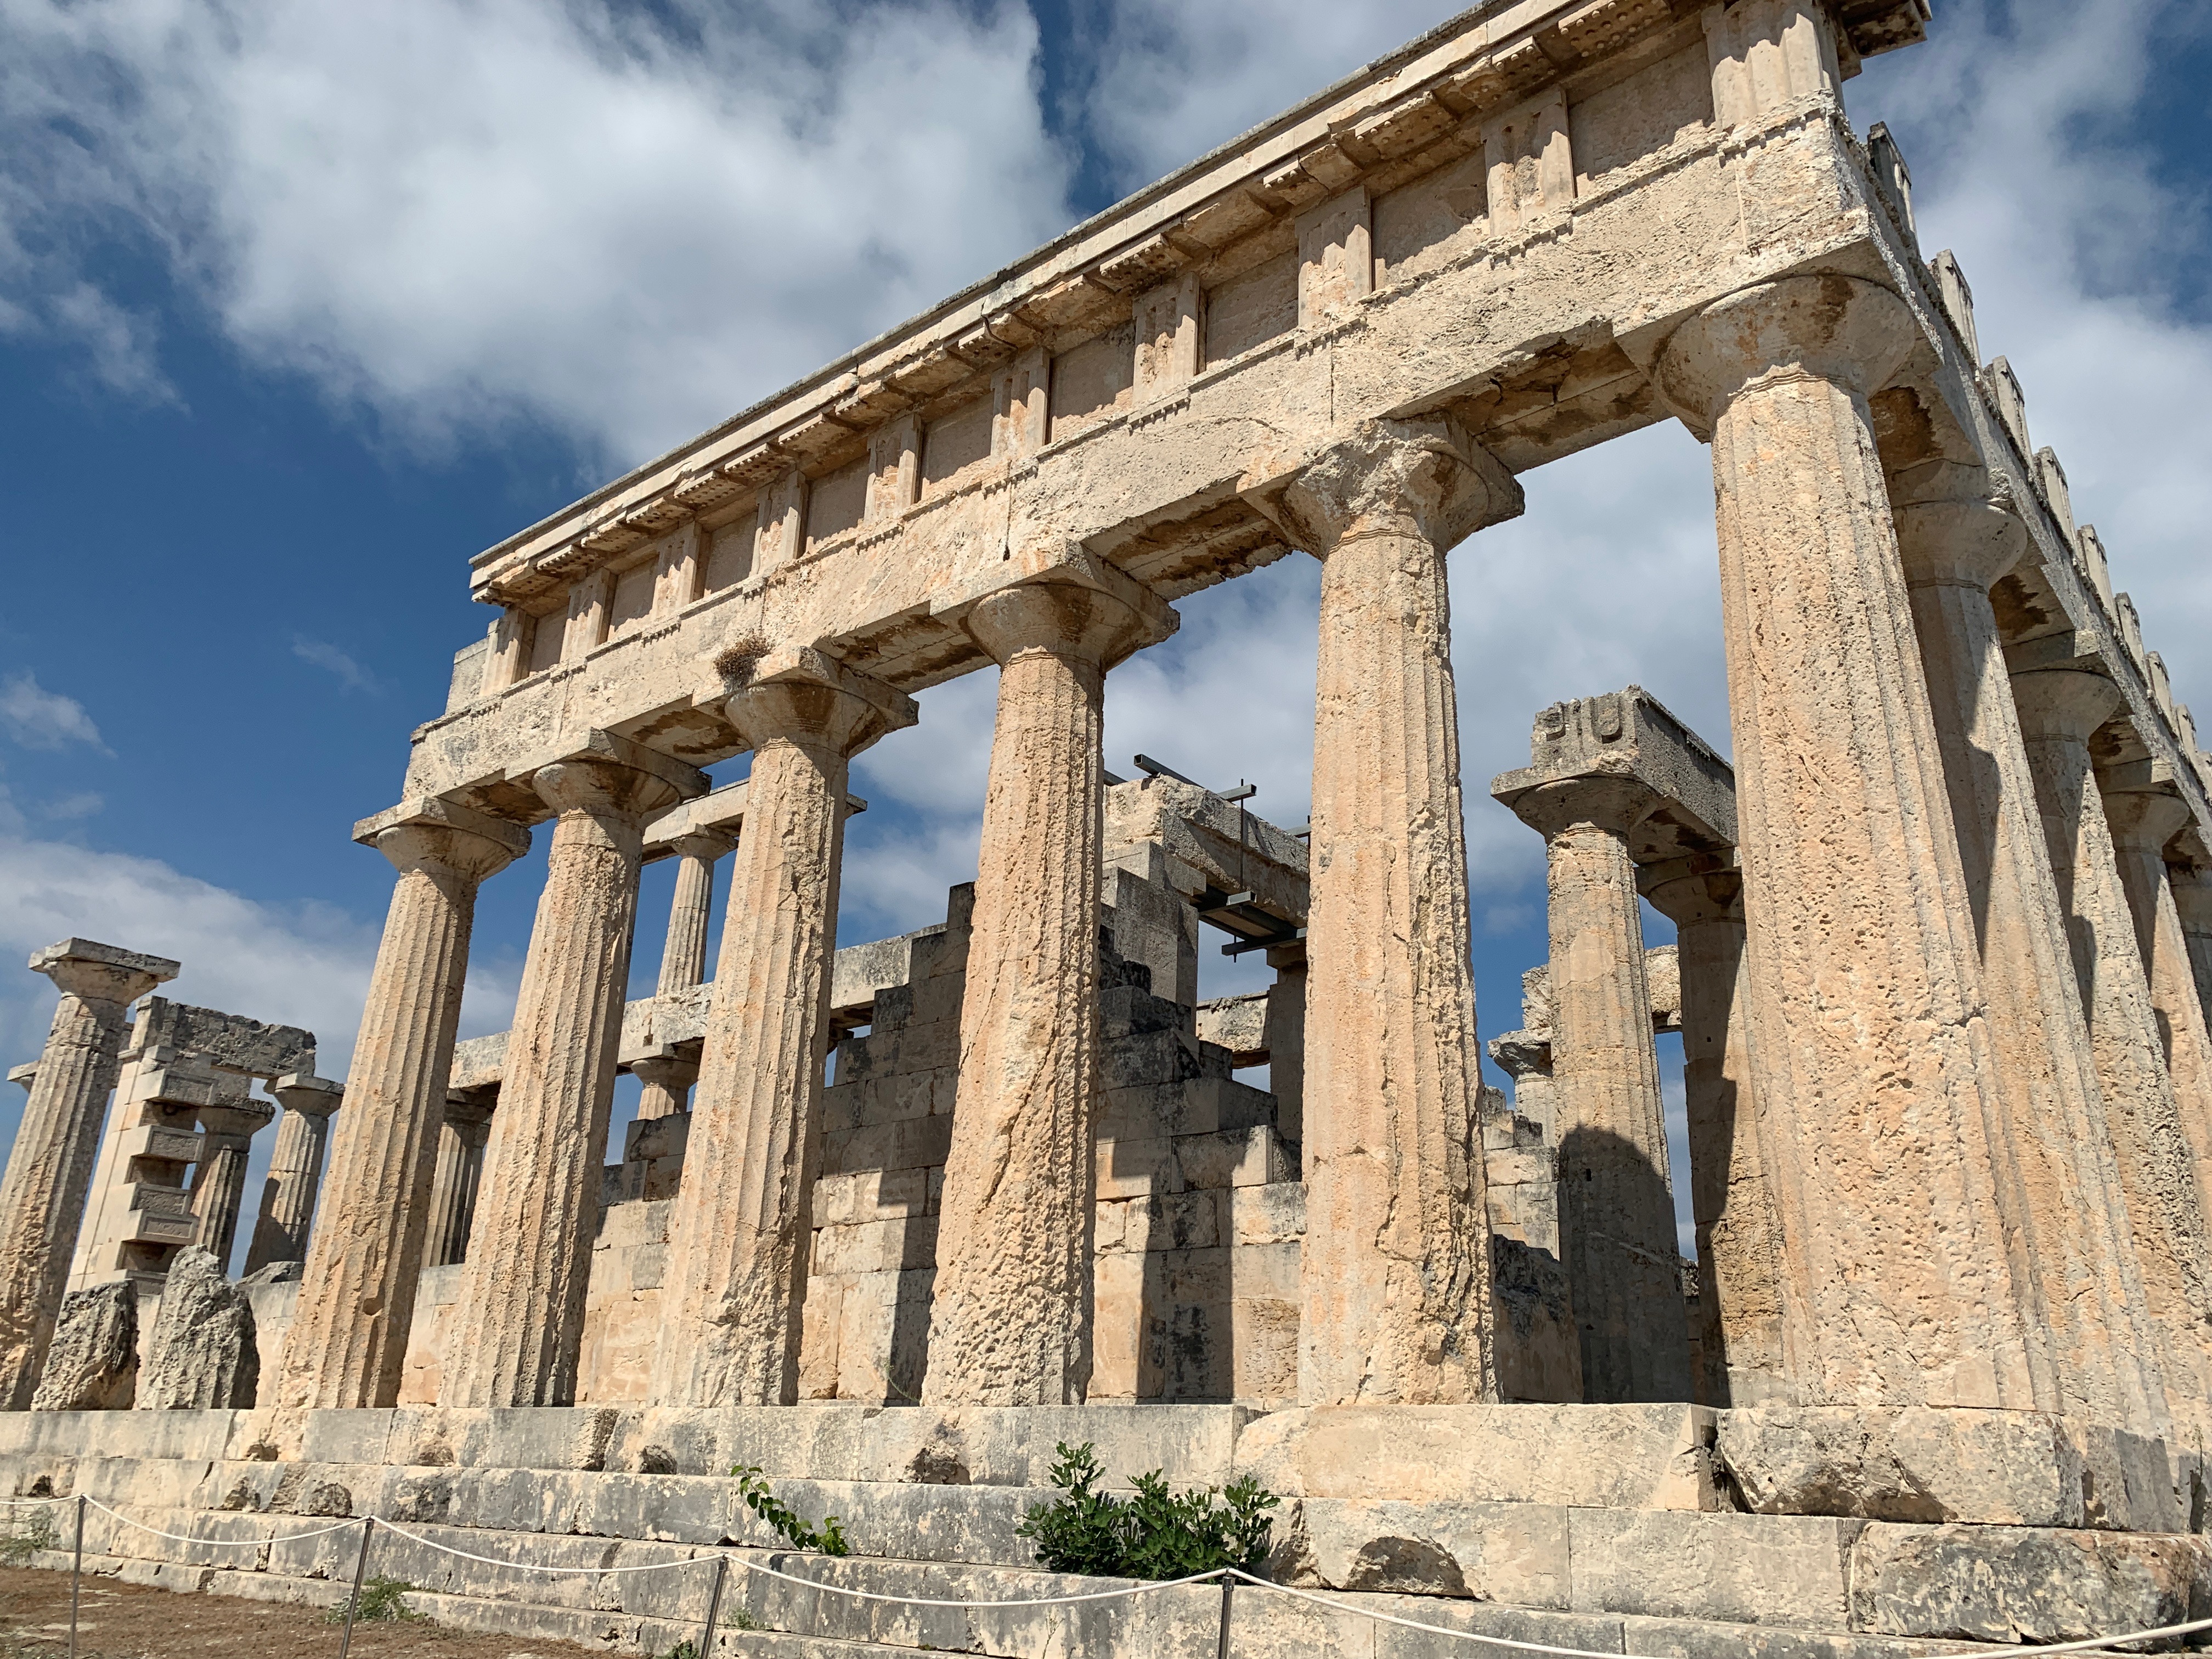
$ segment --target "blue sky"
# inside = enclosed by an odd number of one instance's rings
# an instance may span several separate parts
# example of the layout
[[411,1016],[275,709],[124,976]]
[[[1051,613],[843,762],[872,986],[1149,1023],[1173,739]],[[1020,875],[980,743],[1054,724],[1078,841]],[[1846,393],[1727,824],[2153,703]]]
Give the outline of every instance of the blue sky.
[[[319,1031],[325,1073],[342,1077],[390,878],[346,828],[395,799],[410,728],[440,708],[451,656],[489,620],[465,598],[469,556],[1449,15],[1441,3],[1133,0],[761,0],[751,5],[394,0],[368,9],[197,0],[0,0],[0,957],[74,932],[184,959],[174,995]],[[2148,0],[1943,0],[1929,44],[1875,61],[1845,90],[1855,126],[1887,120],[1913,169],[1924,248],[1954,247],[1975,287],[1983,345],[2020,371],[2038,441],[2054,444],[2186,701],[2212,714],[2212,584],[2199,545],[2212,506],[2201,400],[2212,376],[2206,177],[2212,51],[2201,8]],[[1705,454],[1671,425],[1530,475],[1528,514],[1454,556],[1454,600],[1484,1036],[1517,1024],[1518,972],[1545,955],[1538,841],[1485,796],[1488,777],[1524,759],[1528,718],[1548,702],[1640,681],[1724,749],[1727,733]],[[1262,815],[1302,823],[1310,761],[1315,567],[1296,559],[1185,603],[1185,631],[1109,684],[1109,764],[1140,748],[1205,781],[1255,780]],[[922,723],[862,757],[840,931],[850,943],[938,920],[945,884],[972,875],[994,677],[979,674],[925,695]],[[504,1025],[537,892],[530,865],[485,889],[465,1030]],[[35,1057],[52,1004],[47,985],[0,962],[0,1060]],[[669,885],[648,872],[637,971],[651,979]],[[1260,981],[1211,959],[1206,994]]]

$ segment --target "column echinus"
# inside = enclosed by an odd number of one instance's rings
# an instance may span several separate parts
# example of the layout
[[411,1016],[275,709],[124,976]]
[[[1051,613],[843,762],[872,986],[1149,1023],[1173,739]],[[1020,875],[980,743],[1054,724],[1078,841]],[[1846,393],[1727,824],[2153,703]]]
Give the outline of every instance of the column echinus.
[[528,772],[532,789],[554,816],[546,875],[525,962],[460,1290],[449,1328],[468,1337],[447,1346],[440,1401],[447,1407],[510,1407],[573,1404],[634,931],[646,822],[654,814],[708,787],[704,773],[619,735],[593,729],[581,746],[536,763]]
[[1001,665],[963,1008],[958,1079],[941,1205],[924,1397],[931,1406],[1059,1406],[1082,1402],[1091,1371],[1096,1084],[1099,1043],[1098,969],[1103,801],[1102,729],[1103,676],[1115,663],[1174,632],[1179,617],[1148,590],[1109,569],[1094,570],[1097,586],[1054,580],[1015,586],[985,598],[966,617],[968,632]]
[[1782,1238],[1784,1348],[1790,1383],[1802,1402],[2030,1407],[2038,1403],[2021,1304],[2004,1246],[1989,1140],[1991,1069],[1974,931],[1868,400],[1906,359],[1917,325],[1894,292],[1842,275],[1802,275],[1748,287],[1711,305],[1674,331],[1656,365],[1661,387],[1678,415],[1711,447],[1750,969],[1751,1065]]
[[0,1188],[0,1410],[26,1410],[36,1389],[52,1337],[82,1217],[101,1128],[119,1067],[129,1004],[179,973],[179,963],[72,938],[40,950],[29,958],[29,969],[46,975],[61,993]]
[[848,765],[852,755],[917,718],[911,699],[811,648],[739,647],[722,657],[726,716],[751,748],[745,824],[732,861],[722,934],[672,1231],[650,1398],[665,1405],[772,1405],[793,1402],[815,1179]]
[[1486,1188],[1477,1136],[1480,1086],[1455,687],[1450,658],[1446,553],[1470,533],[1522,511],[1522,490],[1508,471],[1449,421],[1370,422],[1308,462],[1262,504],[1292,544],[1322,560],[1313,790],[1304,1156],[1308,1226],[1301,1273],[1300,1400],[1308,1405],[1462,1403],[1493,1398]]
[[296,1073],[278,1079],[271,1087],[283,1111],[245,1270],[249,1273],[272,1262],[304,1261],[323,1171],[331,1118],[343,1100],[343,1085],[331,1079]]
[[1979,467],[1935,459],[1893,474],[1888,491],[1972,911],[1978,927],[1996,1082],[1993,1146],[2014,1273],[2031,1306],[2030,1334],[2044,1341],[2057,1408],[2096,1421],[2161,1433],[2167,1420],[2163,1379],[2088,1031],[1990,592],[2025,553],[2027,538],[2006,483]]
[[2122,692],[2103,673],[2068,667],[2017,673],[2012,678],[2015,704],[2090,1032],[2092,1055],[2103,1095],[2149,1310],[2163,1334],[2168,1407],[2178,1424],[2203,1431],[2212,1384],[2212,1216],[2208,1215],[2202,1153],[2187,1127],[2165,1059],[2153,997],[2101,797],[2094,780],[2089,738],[2122,706]]
[[375,847],[398,871],[344,1090],[349,1107],[337,1124],[318,1222],[309,1240],[296,1311],[285,1339],[273,1403],[289,1408],[390,1407],[398,1402],[428,1218],[428,1190],[463,992],[478,884],[529,849],[529,833],[522,827],[434,799],[418,799],[356,825],[354,840]]

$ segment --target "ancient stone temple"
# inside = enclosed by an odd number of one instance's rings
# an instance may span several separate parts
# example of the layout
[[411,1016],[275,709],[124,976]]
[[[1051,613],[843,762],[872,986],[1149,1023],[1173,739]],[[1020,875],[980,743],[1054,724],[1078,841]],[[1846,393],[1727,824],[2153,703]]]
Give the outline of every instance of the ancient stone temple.
[[[2212,767],[2002,356],[1984,362],[1958,262],[1918,246],[1904,159],[1844,106],[1862,58],[1922,40],[1924,0],[1489,0],[940,306],[475,559],[470,582],[493,617],[412,744],[396,801],[356,829],[397,876],[341,1110],[307,1036],[150,997],[179,965],[72,939],[33,961],[64,993],[1,1200],[9,1491],[90,1493],[175,1534],[283,1540],[304,1509],[393,1522],[376,1563],[440,1618],[651,1654],[700,1636],[715,1552],[894,1600],[866,1601],[733,1571],[722,1653],[1444,1654],[1469,1645],[1365,1615],[1588,1651],[1877,1654],[2112,1636],[2211,1612]],[[1521,474],[1667,419],[1711,447],[1730,730],[1695,734],[1644,690],[1566,685],[1492,794],[1544,840],[1551,945],[1491,1046],[1512,1098],[1482,1079],[1446,556],[1522,507]],[[1293,555],[1322,562],[1311,825],[1299,832],[1157,766],[1114,777],[1100,744],[1108,675],[1176,631],[1179,599]],[[1115,1481],[1157,1467],[1181,1486],[1254,1476],[1282,1498],[1267,1574],[1330,1605],[1205,1585],[1079,1605],[1014,1530],[1061,1443],[1090,1441]],[[934,927],[871,943],[836,936],[851,759],[872,744],[927,744],[915,693],[995,665],[999,694],[978,870]],[[94,1521],[92,1558],[167,1584],[331,1600],[360,1534],[210,1550]],[[549,857],[511,1030],[456,1042],[476,895],[541,836]],[[755,1465],[796,1510],[843,1518],[851,1557],[794,1556],[736,1493],[731,1466]],[[251,1134],[284,1115],[246,1303],[225,1285]],[[1201,1004],[1200,949],[1261,954],[1267,991]],[[1682,1038],[1688,1164],[1669,1159],[1656,1032]],[[672,915],[638,915],[641,866],[678,861]],[[534,1581],[435,1547],[601,1574]],[[167,1407],[115,1414],[133,1358]],[[628,1072],[643,1103],[611,1148],[615,1079]]]

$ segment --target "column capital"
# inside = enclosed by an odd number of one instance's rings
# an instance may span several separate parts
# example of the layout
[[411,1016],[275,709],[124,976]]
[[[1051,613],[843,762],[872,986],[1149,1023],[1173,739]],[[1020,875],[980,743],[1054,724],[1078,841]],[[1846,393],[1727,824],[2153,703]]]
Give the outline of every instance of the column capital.
[[657,813],[683,799],[705,794],[711,785],[704,772],[619,734],[595,728],[586,732],[583,741],[531,759],[507,769],[510,778],[526,779],[532,790],[558,815],[611,813],[628,817]]
[[1492,782],[1492,795],[1550,842],[1571,828],[1585,823],[1623,837],[1664,803],[1666,797],[1650,786],[1633,777],[1601,774],[1516,784],[1527,775],[1510,772]]
[[2027,549],[2028,538],[2008,479],[1980,467],[1937,459],[1908,468],[1890,477],[1889,490],[1899,551],[1908,586],[1959,586],[1985,592],[2016,565]]
[[1741,393],[1765,382],[1811,379],[1840,385],[1863,399],[1887,385],[1920,337],[1912,313],[1893,290],[1857,278],[1835,274],[1806,274],[1750,286],[1723,297],[1678,326],[1658,356],[1654,384],[1680,419],[1701,438],[1708,438],[1720,413]]
[[1449,419],[1372,420],[1247,496],[1296,547],[1323,560],[1341,544],[1376,533],[1414,534],[1443,552],[1483,527],[1519,515],[1524,508],[1523,491],[1511,473]]
[[435,797],[416,797],[356,823],[351,836],[355,842],[376,848],[403,874],[425,869],[448,873],[472,884],[486,879],[528,851],[532,838],[525,827]]
[[627,1062],[629,1070],[644,1084],[681,1092],[696,1081],[700,1072],[699,1058],[685,1056],[672,1047],[666,1052],[641,1056]]
[[199,1107],[198,1115],[202,1127],[209,1138],[210,1151],[227,1145],[243,1150],[252,1135],[272,1121],[276,1115],[276,1108],[265,1103],[249,1099],[241,1102]]
[[487,1089],[454,1090],[447,1094],[443,1112],[443,1120],[467,1135],[470,1131],[480,1131],[487,1128],[497,1108],[497,1089],[494,1086]]
[[733,849],[738,836],[731,833],[702,830],[688,832],[666,843],[677,856],[701,859],[709,862],[718,860]]
[[65,994],[120,1003],[129,1003],[161,983],[174,979],[181,970],[178,962],[72,937],[39,950],[27,961],[29,970],[46,975]]
[[1103,672],[1142,648],[1172,635],[1180,622],[1177,614],[1144,589],[1125,596],[1074,581],[1030,581],[995,592],[977,603],[963,620],[969,634],[1002,667],[1017,656],[1038,650],[1069,657]]
[[2083,743],[2121,707],[2124,697],[2118,686],[2104,675],[2078,669],[2048,669],[2014,674],[2011,683],[2023,736],[2031,738],[2062,738]]
[[308,1073],[289,1073],[277,1079],[269,1089],[285,1110],[305,1116],[328,1119],[341,1105],[345,1088],[342,1083]]
[[725,650],[714,662],[725,686],[725,714],[755,750],[775,741],[831,750],[847,760],[891,731],[915,725],[919,713],[912,699],[887,684],[810,647],[772,647],[757,641],[744,641]]
[[2177,793],[2144,790],[2116,790],[2100,794],[2105,812],[2115,846],[2130,850],[2155,850],[2162,859],[2166,844],[2194,820],[2190,805]]
[[1724,861],[1708,855],[1700,854],[1639,867],[1638,878],[1639,894],[1677,927],[1722,921],[1744,924],[1742,872],[1732,854]]
[[2168,882],[2184,931],[2195,933],[2212,933],[2212,871],[2198,865],[2167,864]]

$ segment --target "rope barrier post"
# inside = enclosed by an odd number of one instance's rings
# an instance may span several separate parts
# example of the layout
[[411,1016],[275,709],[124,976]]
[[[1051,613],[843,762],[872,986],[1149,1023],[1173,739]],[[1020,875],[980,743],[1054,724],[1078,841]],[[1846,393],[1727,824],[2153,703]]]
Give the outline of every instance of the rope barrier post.
[[357,1553],[356,1567],[346,1615],[338,1659],[347,1659],[351,1634],[357,1612],[369,1553],[374,1520],[372,1516],[363,1518],[362,1539]]
[[83,1493],[78,1493],[75,1504],[76,1515],[68,1655],[70,1659],[76,1659],[82,1559],[86,1511],[86,1501]]
[[1234,1581],[1225,1571],[1220,1578],[1220,1602],[1217,1659],[1227,1659],[1230,1654],[1231,1600]]
[[718,1554],[716,1559],[716,1572],[712,1588],[705,1628],[704,1640],[699,1654],[699,1659],[711,1659],[718,1623],[720,1603],[723,1594],[729,1559],[726,1554]]

